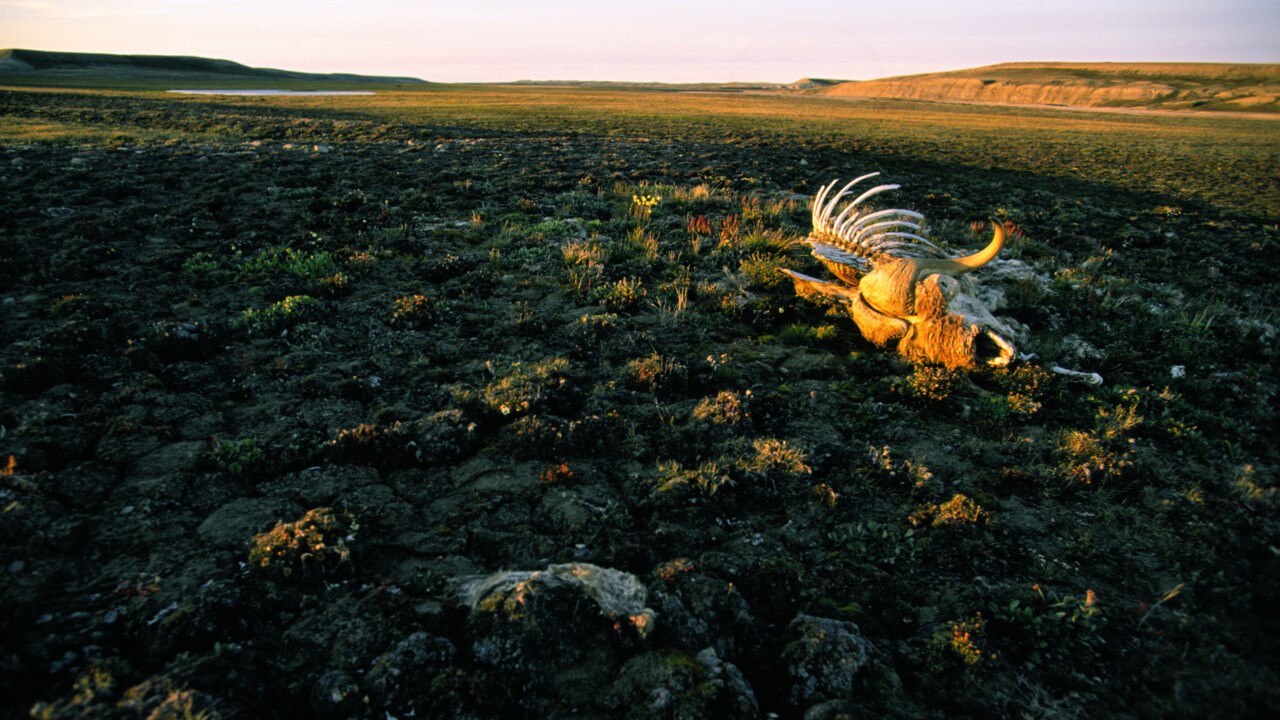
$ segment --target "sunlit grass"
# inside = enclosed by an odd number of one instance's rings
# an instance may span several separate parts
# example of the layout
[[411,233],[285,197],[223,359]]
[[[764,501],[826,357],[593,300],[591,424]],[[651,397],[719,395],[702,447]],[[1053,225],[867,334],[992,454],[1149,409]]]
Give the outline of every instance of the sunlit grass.
[[[1020,172],[1106,183],[1128,190],[1154,190],[1249,210],[1280,215],[1280,199],[1273,193],[1275,168],[1280,167],[1280,125],[1266,119],[845,99],[810,95],[727,92],[677,92],[670,89],[492,85],[378,86],[373,96],[279,97],[174,97],[157,91],[123,92],[119,83],[102,90],[0,89],[0,142],[112,143],[219,138],[228,140],[347,141],[421,140],[454,128],[468,132],[620,135],[670,141],[768,143],[798,152],[840,150],[888,158],[928,158],[930,163],[1001,172]],[[150,118],[146,129],[129,123],[130,112],[100,113],[103,103],[163,109],[165,118]],[[341,138],[318,137],[326,129],[340,123]],[[274,116],[264,126],[263,110]]]
[[181,141],[207,141],[213,138],[206,135],[184,132],[176,133],[166,130],[150,130],[134,127],[97,125],[0,115],[0,143],[7,144],[41,143],[61,145],[80,145],[150,144]]

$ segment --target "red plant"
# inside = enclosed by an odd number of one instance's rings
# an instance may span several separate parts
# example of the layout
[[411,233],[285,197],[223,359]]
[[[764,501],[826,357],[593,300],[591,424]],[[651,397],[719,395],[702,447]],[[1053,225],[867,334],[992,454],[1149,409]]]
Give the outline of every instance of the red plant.
[[539,476],[540,482],[547,485],[557,484],[571,479],[574,475],[573,471],[568,463],[562,463],[545,469]]

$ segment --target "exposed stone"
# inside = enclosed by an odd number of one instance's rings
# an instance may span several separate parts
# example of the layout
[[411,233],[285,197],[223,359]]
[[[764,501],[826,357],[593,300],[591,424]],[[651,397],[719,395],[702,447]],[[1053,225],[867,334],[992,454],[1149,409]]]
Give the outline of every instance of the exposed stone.
[[238,498],[212,512],[197,528],[197,534],[206,542],[219,548],[240,548],[245,546],[254,534],[269,528],[279,519],[296,515],[300,510],[299,505],[279,498]]
[[759,717],[759,707],[754,693],[737,667],[720,659],[712,649],[708,648],[691,657],[682,651],[668,649],[642,654],[631,659],[621,668],[618,678],[603,696],[602,705],[620,717],[639,719],[660,718],[691,720],[751,719]]
[[798,707],[808,708],[828,700],[845,700],[851,697],[854,685],[854,677],[867,663],[873,651],[871,643],[863,637],[855,623],[800,614],[788,626],[789,641],[782,651],[782,660],[790,682],[789,700]]
[[465,626],[475,663],[492,673],[487,695],[499,711],[517,702],[522,709],[537,717],[541,711],[566,713],[587,703],[614,680],[628,655],[654,627],[655,613],[646,606],[647,590],[634,575],[588,564],[563,564],[536,571],[503,572],[462,582],[458,596],[472,609]]
[[351,675],[346,672],[338,670],[332,670],[322,675],[313,687],[311,693],[311,705],[320,717],[337,719],[353,716],[360,706],[362,697],[359,686]]
[[676,575],[665,582],[659,569],[659,577],[652,598],[652,604],[662,621],[656,641],[661,644],[672,644],[692,653],[703,648],[712,648],[721,658],[739,658],[755,643],[756,631],[755,621],[746,602],[741,593],[727,592],[727,584],[695,571]]
[[375,659],[365,679],[372,699],[388,713],[395,716],[411,716],[435,703],[436,699],[431,697],[433,680],[448,668],[457,652],[451,641],[423,632],[415,632],[391,647],[387,652]]

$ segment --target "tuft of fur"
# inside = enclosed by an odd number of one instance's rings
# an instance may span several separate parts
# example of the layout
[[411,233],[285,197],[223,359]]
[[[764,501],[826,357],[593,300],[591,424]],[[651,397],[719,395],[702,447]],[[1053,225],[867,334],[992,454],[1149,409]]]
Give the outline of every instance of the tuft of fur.
[[949,310],[949,302],[937,281],[937,276],[932,276],[915,285],[915,314],[925,320],[940,318],[948,314]]
[[905,317],[914,315],[916,275],[916,265],[912,262],[899,259],[891,259],[883,262],[860,280],[859,291],[869,304],[884,313],[897,317]]
[[878,346],[883,347],[892,341],[903,337],[908,332],[910,325],[905,320],[887,315],[871,307],[860,294],[852,298],[849,302],[848,310],[855,323],[865,338]]
[[910,330],[898,343],[898,351],[913,362],[941,364],[949,369],[974,368],[976,356],[974,345],[979,329],[975,326],[966,325],[961,317],[953,315],[945,315],[938,318],[921,321],[910,326]]

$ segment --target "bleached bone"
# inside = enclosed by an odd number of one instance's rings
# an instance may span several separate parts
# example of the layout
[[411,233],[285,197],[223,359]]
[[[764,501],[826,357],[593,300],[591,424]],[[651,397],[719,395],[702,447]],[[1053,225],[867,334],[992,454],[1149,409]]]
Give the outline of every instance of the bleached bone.
[[1071,370],[1057,366],[1050,366],[1051,371],[1057,374],[1072,378],[1081,380],[1090,385],[1094,386],[1101,385],[1104,381],[1101,375],[1095,372],[1083,372]]

